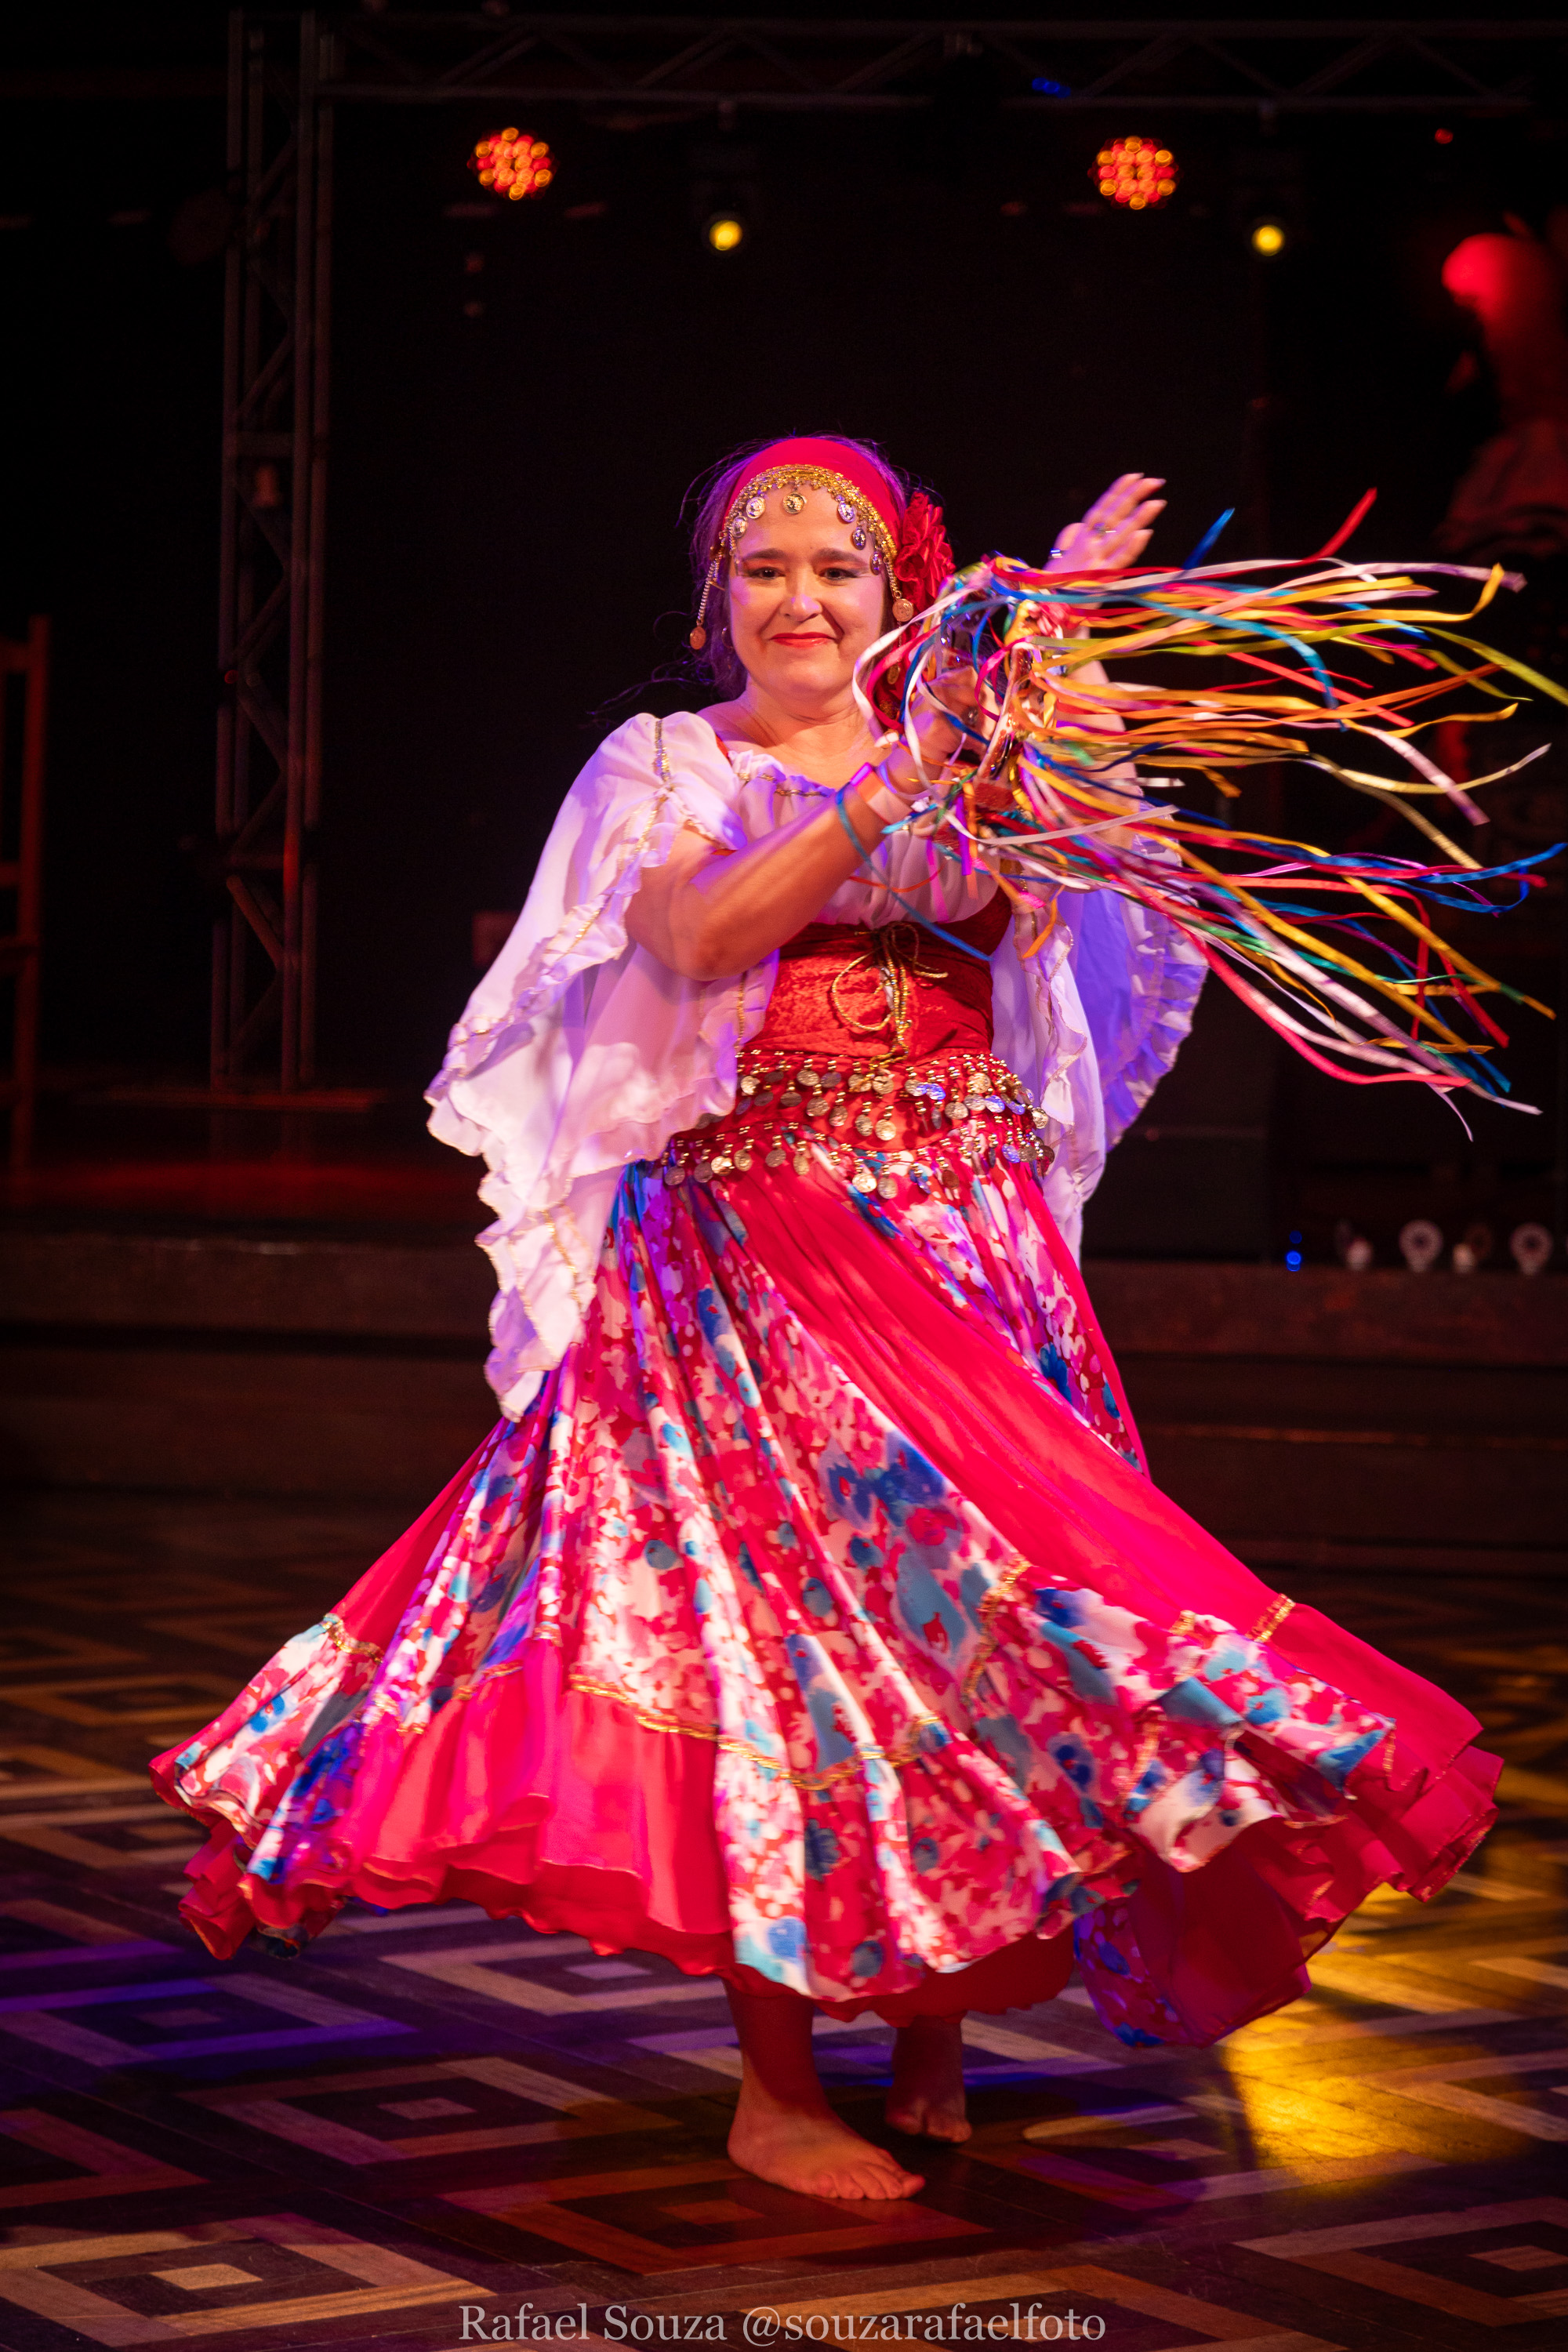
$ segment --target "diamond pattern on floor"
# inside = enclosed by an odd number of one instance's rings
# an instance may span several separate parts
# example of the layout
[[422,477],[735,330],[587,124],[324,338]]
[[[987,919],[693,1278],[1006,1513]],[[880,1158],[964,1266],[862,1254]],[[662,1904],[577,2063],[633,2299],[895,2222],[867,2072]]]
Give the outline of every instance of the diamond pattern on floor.
[[[216,1966],[176,1918],[181,1867],[196,1840],[146,1791],[147,1754],[197,1724],[292,1627],[312,1621],[397,1527],[364,1510],[79,1494],[29,1498],[11,1543],[0,1666],[7,1706],[0,1781],[0,2352],[230,2338],[241,2352],[314,2345],[453,2352],[465,2341],[742,2342],[747,2312],[772,2310],[781,2343],[1100,2340],[1118,2352],[1171,2352],[1221,2342],[1236,2352],[1455,2352],[1500,2326],[1521,2352],[1557,2346],[1568,2306],[1568,2202],[1557,2196],[1568,2123],[1568,1604],[1543,1587],[1292,1575],[1280,1580],[1475,1706],[1508,1761],[1500,1825],[1449,1890],[1428,1906],[1380,1894],[1313,1964],[1311,1995],[1211,2052],[1128,2051],[1100,2028],[1077,1987],[1037,2011],[966,2023],[973,2138],[963,2148],[913,2147],[879,2121],[891,2037],[879,2020],[818,2021],[818,2066],[841,2113],[928,2175],[917,2198],[880,2207],[791,2196],[736,2169],[724,2152],[740,2057],[721,1989],[644,1954],[610,1955],[454,1904],[384,1915],[356,1905],[297,1961],[253,1950]],[[1508,1621],[1531,1625],[1527,1656],[1497,1637]]]

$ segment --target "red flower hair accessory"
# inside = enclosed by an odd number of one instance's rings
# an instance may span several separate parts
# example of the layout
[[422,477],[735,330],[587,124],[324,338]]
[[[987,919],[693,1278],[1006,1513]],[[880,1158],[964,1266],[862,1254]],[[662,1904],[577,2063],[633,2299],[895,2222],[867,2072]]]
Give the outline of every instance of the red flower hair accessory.
[[933,602],[955,570],[953,553],[945,530],[942,509],[923,491],[918,489],[910,496],[902,517],[894,562],[893,618],[900,626]]

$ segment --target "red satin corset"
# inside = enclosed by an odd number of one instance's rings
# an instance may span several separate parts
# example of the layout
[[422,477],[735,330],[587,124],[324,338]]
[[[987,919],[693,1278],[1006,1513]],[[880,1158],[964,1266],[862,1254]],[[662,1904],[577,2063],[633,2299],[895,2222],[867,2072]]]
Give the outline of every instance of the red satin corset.
[[1007,929],[1011,908],[1000,890],[978,913],[942,927],[977,952],[966,955],[910,919],[877,929],[860,924],[810,923],[780,949],[777,976],[762,1028],[749,1052],[806,1053],[844,1059],[889,1055],[918,1061],[955,1048],[987,1055],[993,1039],[992,976],[988,960]]

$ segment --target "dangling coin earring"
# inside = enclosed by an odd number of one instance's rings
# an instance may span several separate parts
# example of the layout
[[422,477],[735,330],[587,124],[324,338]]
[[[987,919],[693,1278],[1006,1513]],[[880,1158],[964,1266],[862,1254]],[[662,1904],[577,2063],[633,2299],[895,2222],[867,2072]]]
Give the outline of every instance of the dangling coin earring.
[[891,611],[896,625],[902,626],[912,619],[915,608],[910,599],[901,593],[895,593],[892,599]]
[[696,621],[689,635],[689,643],[693,651],[700,651],[705,647],[708,638],[705,618],[710,595],[717,580],[719,555],[716,548],[710,563],[704,581]]

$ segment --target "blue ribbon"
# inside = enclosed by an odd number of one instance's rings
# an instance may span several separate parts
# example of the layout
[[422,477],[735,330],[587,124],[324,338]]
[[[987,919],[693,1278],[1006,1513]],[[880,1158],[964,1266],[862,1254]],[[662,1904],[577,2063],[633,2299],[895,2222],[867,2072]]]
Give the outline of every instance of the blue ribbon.
[[[878,886],[893,897],[914,921],[951,946],[979,961],[989,963],[989,956],[926,918],[889,882],[876,877]],[[864,863],[867,854],[855,833],[843,806],[844,796],[851,787],[847,783],[834,797],[834,804],[839,822],[856,851],[858,863]],[[883,835],[903,829],[910,820],[906,819],[883,829]]]
[[1180,568],[1184,573],[1198,567],[1234,518],[1237,509],[1233,507],[1223,511],[1203,535]]

